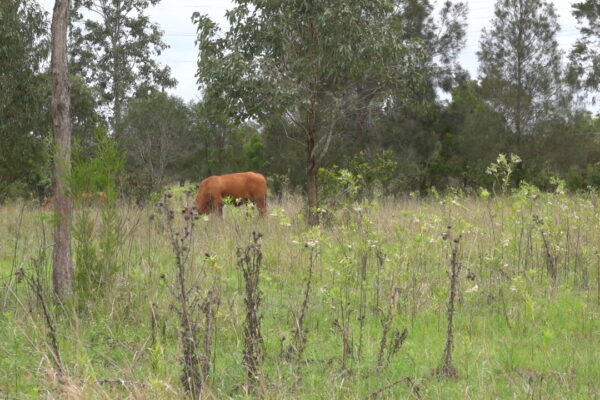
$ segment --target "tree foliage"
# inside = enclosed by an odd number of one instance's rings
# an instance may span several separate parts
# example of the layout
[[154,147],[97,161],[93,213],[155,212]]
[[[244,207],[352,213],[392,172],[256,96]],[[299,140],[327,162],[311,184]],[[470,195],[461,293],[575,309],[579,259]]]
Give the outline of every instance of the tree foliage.
[[47,158],[46,154],[49,129],[47,114],[49,109],[49,88],[48,77],[44,72],[47,67],[49,52],[49,27],[47,15],[34,0],[3,0],[0,4],[0,201],[11,194],[23,195],[32,189],[41,193],[50,185],[46,165]]
[[536,125],[560,116],[560,109],[564,103],[562,54],[558,47],[556,37],[559,27],[553,4],[543,0],[497,0],[495,8],[495,16],[489,29],[484,28],[478,54],[480,62],[479,70],[485,95],[493,109],[502,115],[510,131],[515,134],[518,141],[524,135],[530,135],[534,133]]
[[170,67],[161,65],[156,58],[167,46],[162,39],[163,33],[157,24],[151,22],[145,11],[151,5],[155,5],[161,0],[75,0],[73,6],[73,22],[71,30],[71,57],[72,71],[84,77],[87,83],[95,88],[99,103],[112,124],[120,118],[125,102],[136,94],[147,94],[149,89],[173,87],[176,82],[170,75]]
[[[434,163],[434,159],[439,156],[441,134],[437,127],[443,108],[439,103],[439,93],[458,87],[469,76],[458,64],[458,54],[465,44],[465,35],[467,7],[465,3],[446,1],[439,6],[428,0],[404,0],[396,2],[397,11],[404,28],[402,34],[406,41],[419,42],[423,53],[417,60],[417,68],[423,76],[418,85],[411,84],[403,88],[403,92],[397,93],[392,89],[388,95],[390,100],[383,108],[381,103],[376,101],[357,101],[355,108],[349,111],[342,122],[344,131],[349,133],[350,140],[335,142],[336,148],[344,148],[342,155],[355,155],[363,152],[367,160],[372,163],[377,163],[377,155],[382,149],[393,150],[393,158],[398,162],[394,172],[397,176],[396,189],[414,190],[428,185],[427,168]],[[356,89],[359,93],[369,89],[369,80],[365,79],[366,83],[360,82]],[[370,100],[367,95],[358,98]],[[341,162],[339,157],[331,162]]]
[[573,14],[576,18],[579,24],[580,36],[574,45],[570,53],[570,74],[571,82],[578,88],[582,88],[597,92],[600,88],[600,3],[596,0],[587,0],[572,4]]
[[120,132],[120,144],[127,155],[126,167],[130,174],[134,186],[148,190],[157,190],[164,181],[179,178],[183,179],[190,176],[178,175],[181,171],[180,165],[189,163],[188,159],[195,153],[196,144],[191,135],[192,118],[190,108],[180,99],[161,92],[153,92],[149,97],[133,99],[128,102],[121,122],[118,127]]
[[465,45],[466,39],[467,12],[468,8],[466,3],[460,2],[444,1],[440,7],[437,18],[434,13],[435,4],[428,0],[398,0],[397,5],[400,10],[402,19],[405,25],[404,36],[409,39],[417,39],[421,41],[429,56],[423,59],[427,63],[425,71],[430,71],[430,86],[436,86],[448,92],[467,77],[467,73],[458,62],[458,55]]

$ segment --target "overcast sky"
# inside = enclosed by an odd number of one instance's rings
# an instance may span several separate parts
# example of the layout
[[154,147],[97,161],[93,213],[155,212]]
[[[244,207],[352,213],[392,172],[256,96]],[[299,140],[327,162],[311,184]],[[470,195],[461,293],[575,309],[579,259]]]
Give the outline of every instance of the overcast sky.
[[[232,6],[232,2],[228,0],[162,0],[159,5],[149,9],[149,14],[152,21],[160,25],[165,34],[164,40],[171,47],[165,50],[160,57],[161,62],[170,66],[173,75],[178,81],[177,87],[173,89],[172,93],[186,100],[196,100],[200,97],[195,78],[196,68],[197,50],[194,44],[196,28],[191,22],[191,16],[193,12],[198,11],[203,14],[208,14],[211,19],[226,28],[225,11]],[[488,25],[493,16],[494,5],[496,0],[466,0],[469,6],[469,11],[466,46],[462,52],[460,58],[461,65],[469,71],[472,77],[477,77],[477,51],[482,28]],[[576,0],[553,0],[558,13],[561,30],[558,35],[558,40],[562,49],[568,50],[577,37],[576,21],[571,13],[571,5]],[[54,0],[39,0],[43,7],[51,12]],[[443,0],[437,0],[438,4]]]

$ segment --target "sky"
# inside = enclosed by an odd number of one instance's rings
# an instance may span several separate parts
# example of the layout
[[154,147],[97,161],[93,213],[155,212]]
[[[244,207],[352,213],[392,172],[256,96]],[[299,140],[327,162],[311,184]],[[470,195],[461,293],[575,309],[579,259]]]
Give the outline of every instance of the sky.
[[[159,24],[164,33],[164,40],[170,47],[163,52],[159,58],[162,63],[170,67],[174,78],[178,81],[177,87],[172,89],[171,93],[180,97],[187,101],[194,100],[199,100],[200,96],[195,77],[196,70],[197,50],[194,43],[196,36],[196,28],[191,21],[191,14],[196,11],[207,15],[226,30],[227,24],[224,11],[232,7],[232,0],[163,0],[157,6],[151,7],[148,11],[151,21]],[[465,0],[469,7],[466,45],[460,55],[459,60],[463,68],[467,69],[473,78],[477,77],[478,60],[476,55],[482,28],[489,25],[493,15],[495,0]],[[571,4],[578,0],[553,0],[558,16],[561,29],[557,36],[560,47],[567,52],[578,36],[575,19],[571,13]],[[41,6],[51,13],[54,0],[40,0]],[[436,1],[439,5],[442,0]]]

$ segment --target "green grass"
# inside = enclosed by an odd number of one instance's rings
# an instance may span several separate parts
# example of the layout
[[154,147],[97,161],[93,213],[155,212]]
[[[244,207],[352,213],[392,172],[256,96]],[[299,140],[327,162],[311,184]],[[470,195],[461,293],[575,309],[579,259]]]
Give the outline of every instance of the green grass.
[[[262,366],[261,393],[267,399],[364,399],[378,392],[378,398],[477,399],[600,399],[600,293],[598,272],[600,263],[600,211],[597,196],[535,195],[522,191],[509,197],[486,200],[456,197],[429,199],[382,200],[336,211],[318,228],[308,228],[304,222],[301,199],[290,197],[270,205],[271,216],[265,220],[246,216],[245,209],[226,209],[224,219],[196,220],[188,282],[198,285],[201,295],[210,289],[221,298],[216,318],[215,363],[205,394],[210,398],[249,398],[244,389],[246,374],[242,361],[244,345],[244,284],[237,266],[236,248],[250,244],[252,230],[261,231],[264,262],[261,285],[265,358]],[[31,290],[13,275],[19,267],[31,274],[33,258],[45,253],[45,289],[50,293],[52,217],[34,206],[17,202],[0,208],[0,397],[96,399],[130,398],[165,399],[184,396],[181,384],[179,323],[174,309],[175,259],[160,218],[148,218],[157,211],[120,204],[118,222],[124,234],[115,242],[117,271],[110,281],[84,298],[75,296],[65,308],[55,308],[61,354],[68,373],[66,382],[58,383],[47,341],[47,329]],[[450,244],[441,237],[449,225],[461,238],[462,273],[455,322],[454,365],[459,373],[455,379],[436,376],[446,341]],[[294,315],[301,307],[311,251],[318,251],[306,323],[308,339],[301,365],[281,357],[293,337]],[[380,371],[376,366],[382,332],[381,314],[387,312],[394,292],[392,329],[409,330],[405,343]],[[103,260],[100,210],[92,209],[94,250],[97,260]],[[348,324],[353,352],[342,369],[342,324]],[[361,286],[365,305],[361,358],[359,354]],[[155,304],[158,326],[152,343],[151,304]],[[555,262],[558,277],[554,283],[548,273],[548,262]],[[118,379],[131,383],[125,386],[98,381]],[[363,282],[359,273],[363,260],[367,263]],[[418,388],[418,393],[403,379],[408,377]],[[384,255],[383,265],[378,263],[377,252]],[[534,214],[544,222],[535,223]],[[475,280],[465,278],[470,271]]]

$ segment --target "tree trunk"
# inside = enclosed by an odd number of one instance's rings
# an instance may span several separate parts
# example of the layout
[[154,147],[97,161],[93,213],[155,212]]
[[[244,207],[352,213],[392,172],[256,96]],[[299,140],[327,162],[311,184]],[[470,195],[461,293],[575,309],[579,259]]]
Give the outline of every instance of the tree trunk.
[[71,255],[71,235],[72,199],[66,194],[67,180],[71,167],[71,131],[70,108],[70,93],[67,58],[67,32],[69,24],[69,0],[56,0],[53,12],[51,32],[52,32],[52,57],[51,62],[52,84],[52,110],[55,145],[53,186],[54,205],[57,218],[54,234],[53,267],[53,279],[54,291],[58,300],[62,301],[71,290],[73,285],[74,272]]
[[370,106],[372,101],[375,96],[376,91],[373,87],[373,83],[366,79],[359,83],[357,90],[357,106],[356,123],[357,135],[354,150],[357,151],[364,151],[368,156],[369,152],[368,147],[374,148],[376,145],[370,131],[371,119],[371,111]]
[[316,127],[310,126],[308,130],[307,145],[307,186],[308,208],[308,222],[311,227],[319,224],[318,211],[317,213],[318,202],[318,198],[317,175],[318,169],[315,145],[316,145]]
[[[517,138],[517,146],[520,146],[523,132],[522,121],[522,110],[523,106],[522,101],[522,97],[524,90],[524,86],[522,73],[523,63],[523,53],[525,45],[523,38],[523,30],[525,29],[523,19],[523,8],[522,1],[519,1],[518,31],[516,54],[517,82],[517,90],[515,114],[515,127]],[[521,151],[520,147],[517,151]]]
[[115,12],[116,17],[114,23],[111,27],[112,31],[111,37],[113,70],[112,71],[113,87],[112,85],[113,105],[112,128],[117,138],[119,137],[118,126],[121,121],[123,100],[123,95],[121,85],[124,65],[123,64],[122,50],[120,44],[121,34],[121,21],[123,16],[120,1],[113,2],[113,4],[116,9]]
[[317,142],[317,134],[318,130],[317,117],[317,98],[319,91],[318,53],[316,47],[318,43],[317,38],[317,34],[314,23],[310,20],[308,29],[309,39],[309,52],[310,66],[312,73],[312,79],[310,80],[308,96],[309,104],[306,116],[307,154],[307,188],[308,206],[307,221],[310,226],[314,226],[319,224],[318,205],[318,188],[317,175],[318,171]]

